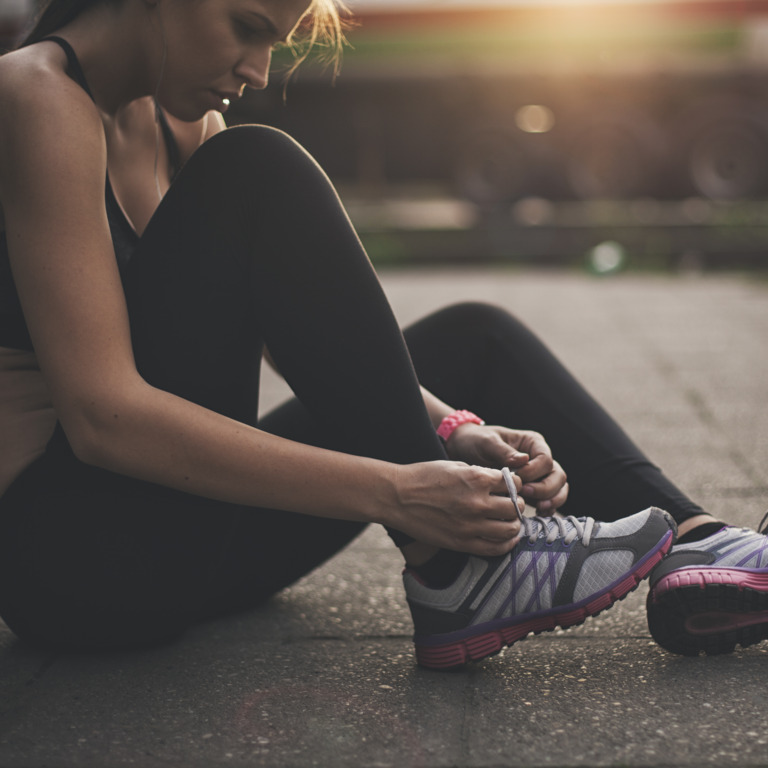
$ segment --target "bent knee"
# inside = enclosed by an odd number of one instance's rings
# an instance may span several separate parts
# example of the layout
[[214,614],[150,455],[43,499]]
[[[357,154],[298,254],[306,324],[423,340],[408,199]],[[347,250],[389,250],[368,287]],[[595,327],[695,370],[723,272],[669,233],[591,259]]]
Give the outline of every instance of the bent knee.
[[293,174],[310,173],[324,175],[316,161],[297,141],[284,131],[265,125],[243,125],[226,129],[207,140],[193,156],[190,162],[203,163],[219,172],[229,183],[233,183],[239,178],[276,180]]
[[270,126],[258,124],[250,124],[231,127],[216,134],[205,142],[200,149],[207,148],[213,151],[222,151],[249,152],[255,149],[259,149],[267,151],[304,151],[300,144],[287,133],[281,130]]
[[505,309],[496,305],[479,301],[467,301],[451,305],[435,314],[445,322],[450,324],[457,330],[465,330],[470,329],[475,333],[480,333],[502,329],[516,329],[525,327],[518,319]]

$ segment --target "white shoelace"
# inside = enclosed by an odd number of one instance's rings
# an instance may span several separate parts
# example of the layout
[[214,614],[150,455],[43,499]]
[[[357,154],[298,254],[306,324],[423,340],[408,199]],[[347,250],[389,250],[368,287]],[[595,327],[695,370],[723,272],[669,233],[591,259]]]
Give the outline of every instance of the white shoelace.
[[585,546],[589,545],[596,520],[590,517],[584,518],[576,518],[572,516],[564,517],[555,515],[547,518],[537,516],[533,517],[522,516],[521,520],[523,527],[524,535],[528,537],[529,543],[533,544],[539,537],[541,531],[547,531],[546,544],[552,544],[557,538],[562,538],[565,545],[569,545],[576,539],[580,539]]
[[502,472],[510,497],[516,508],[521,521],[524,533],[528,538],[530,544],[534,544],[539,537],[540,531],[546,531],[546,543],[551,544],[558,538],[562,538],[565,545],[570,545],[574,539],[580,539],[585,546],[589,545],[595,522],[594,518],[577,518],[570,516],[564,518],[556,514],[551,517],[544,518],[539,516],[529,517],[521,514],[517,506],[518,497],[513,477],[514,473],[509,468],[503,467]]

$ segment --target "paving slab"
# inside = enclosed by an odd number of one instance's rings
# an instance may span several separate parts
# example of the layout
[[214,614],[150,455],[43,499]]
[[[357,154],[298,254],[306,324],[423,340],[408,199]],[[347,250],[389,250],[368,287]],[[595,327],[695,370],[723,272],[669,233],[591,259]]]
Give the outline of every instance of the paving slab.
[[[499,655],[456,673],[434,673],[413,664],[408,613],[401,588],[399,556],[381,529],[370,528],[344,552],[257,611],[200,625],[175,644],[139,653],[63,655],[41,653],[24,647],[0,624],[0,768],[156,768],[217,768],[221,766],[491,768],[506,766],[768,766],[764,705],[768,642],[724,657],[680,658],[661,650],[650,638],[645,619],[645,585],[615,607],[579,627],[532,637]],[[449,302],[472,299],[504,305],[534,327],[648,452],[688,492],[733,523],[755,526],[768,505],[768,283],[751,276],[615,276],[599,280],[579,273],[486,269],[384,271],[382,279],[403,324]],[[265,371],[265,409],[289,394],[281,383]]]

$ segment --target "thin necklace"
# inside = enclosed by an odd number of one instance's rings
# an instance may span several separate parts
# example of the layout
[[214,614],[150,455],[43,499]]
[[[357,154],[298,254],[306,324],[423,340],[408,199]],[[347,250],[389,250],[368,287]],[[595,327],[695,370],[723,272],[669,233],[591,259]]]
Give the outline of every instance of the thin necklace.
[[155,100],[155,146],[154,169],[154,179],[158,200],[161,201],[163,196],[162,193],[159,180],[159,170],[160,139],[159,110],[159,104]]
[[161,201],[163,197],[159,180],[159,171],[160,137],[161,130],[160,123],[160,107],[158,99],[160,87],[164,73],[166,59],[167,49],[162,22],[160,22],[160,30],[163,43],[163,51],[160,70],[154,97],[155,119],[155,146],[154,169],[154,178],[158,201]]

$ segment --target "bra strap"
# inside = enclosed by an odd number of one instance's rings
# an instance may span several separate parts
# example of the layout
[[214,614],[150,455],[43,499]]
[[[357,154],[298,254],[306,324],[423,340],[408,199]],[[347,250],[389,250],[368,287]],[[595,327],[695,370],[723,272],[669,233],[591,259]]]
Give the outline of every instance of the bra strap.
[[[50,41],[59,45],[65,52],[68,62],[68,71],[73,78],[93,100],[92,93],[76,54],[71,45],[64,39],[58,36],[48,36],[38,42]],[[170,175],[172,180],[179,169],[181,165],[179,148],[172,130],[169,125],[162,109],[156,104],[156,112],[169,155]]]
[[93,96],[86,79],[78,59],[71,45],[63,38],[56,36],[49,36],[41,39],[39,42],[50,41],[58,44],[65,52],[68,62],[68,70],[73,78],[86,92],[93,100]]

